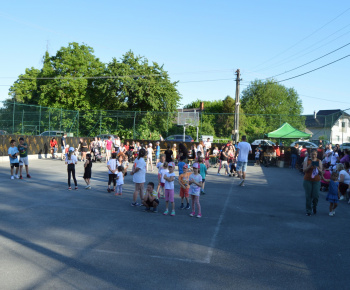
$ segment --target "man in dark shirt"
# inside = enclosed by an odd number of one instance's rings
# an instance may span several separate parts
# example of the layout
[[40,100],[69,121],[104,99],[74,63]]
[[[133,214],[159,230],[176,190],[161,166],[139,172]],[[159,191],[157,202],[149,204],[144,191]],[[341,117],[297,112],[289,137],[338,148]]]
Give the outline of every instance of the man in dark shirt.
[[169,144],[167,147],[167,149],[164,153],[166,157],[166,162],[168,163],[173,161],[173,156],[172,158],[173,154],[173,150],[172,152],[171,147]]

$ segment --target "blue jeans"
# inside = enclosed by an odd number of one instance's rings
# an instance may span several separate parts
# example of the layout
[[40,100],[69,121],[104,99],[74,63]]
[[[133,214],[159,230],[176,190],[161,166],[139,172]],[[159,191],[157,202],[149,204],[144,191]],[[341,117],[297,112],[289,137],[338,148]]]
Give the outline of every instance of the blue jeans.
[[295,169],[295,167],[297,159],[297,155],[296,154],[292,154],[291,157],[291,168],[294,169]]

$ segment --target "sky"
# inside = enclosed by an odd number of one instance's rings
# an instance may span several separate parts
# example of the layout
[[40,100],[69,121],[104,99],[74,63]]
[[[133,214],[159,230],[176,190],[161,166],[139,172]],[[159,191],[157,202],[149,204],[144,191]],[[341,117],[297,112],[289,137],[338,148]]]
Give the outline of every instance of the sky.
[[[174,1],[131,0],[71,1],[26,1],[3,1],[0,12],[1,41],[0,68],[0,101],[7,99],[9,88],[28,67],[42,68],[42,60],[46,49],[52,56],[62,47],[68,46],[70,42],[84,43],[94,49],[94,55],[107,64],[114,57],[118,59],[129,50],[159,64],[163,64],[172,81],[179,81],[177,88],[182,97],[180,107],[198,99],[206,101],[222,100],[228,95],[235,97],[235,70],[241,69],[241,93],[254,79],[264,79],[272,77],[286,87],[295,89],[302,101],[304,114],[311,114],[319,110],[350,108],[349,88],[350,46],[350,3],[346,1],[305,0],[283,1],[278,0],[226,1],[184,1],[180,0]],[[308,72],[315,71],[286,81],[282,81]]]

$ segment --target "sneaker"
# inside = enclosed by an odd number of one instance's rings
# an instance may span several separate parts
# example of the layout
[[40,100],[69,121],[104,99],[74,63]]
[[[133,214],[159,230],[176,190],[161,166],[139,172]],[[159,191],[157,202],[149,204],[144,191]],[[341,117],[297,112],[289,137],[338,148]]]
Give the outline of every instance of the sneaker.
[[29,174],[27,174],[27,178],[31,178],[31,175]]
[[188,215],[192,217],[195,216],[195,212],[192,212]]
[[239,184],[239,186],[244,186],[244,181],[246,180],[242,179],[241,180]]
[[343,200],[344,200],[344,196],[342,194],[339,199],[340,201]]
[[180,207],[180,209],[184,209],[185,208],[183,202]]
[[172,216],[175,216],[175,211],[173,209],[170,215]]
[[78,187],[76,185],[75,190],[78,190]]
[[142,211],[146,212],[150,212],[151,211],[149,207],[148,209],[147,207]]
[[187,206],[185,208],[186,210],[191,209],[190,205],[188,203]]
[[158,213],[158,209],[156,208],[154,208],[153,211],[153,213]]
[[111,189],[109,188],[107,188],[107,192],[110,193],[111,191]]
[[335,215],[335,211],[332,211],[333,215]]
[[200,193],[203,195],[205,195],[205,192],[203,191]]
[[90,184],[87,189],[90,190],[91,188]]
[[140,206],[140,204],[136,202],[134,202],[130,204],[132,205],[130,206]]
[[217,175],[222,175],[219,173],[217,173]]
[[19,179],[19,176],[17,175],[14,176],[16,177],[14,178]]
[[329,216],[334,216],[333,212],[329,212]]
[[86,188],[84,189],[88,189],[89,185],[88,185],[84,187]]
[[313,208],[313,214],[316,215],[317,213],[317,209],[315,208]]
[[203,216],[200,214],[199,214],[195,217],[200,218]]
[[21,176],[20,174],[19,179],[23,179],[22,174]]
[[164,215],[168,215],[168,210],[165,210],[163,214]]
[[71,187],[68,187],[68,190],[71,190]]
[[11,176],[12,181],[14,178],[14,176]]
[[306,216],[311,216],[311,213],[306,213]]

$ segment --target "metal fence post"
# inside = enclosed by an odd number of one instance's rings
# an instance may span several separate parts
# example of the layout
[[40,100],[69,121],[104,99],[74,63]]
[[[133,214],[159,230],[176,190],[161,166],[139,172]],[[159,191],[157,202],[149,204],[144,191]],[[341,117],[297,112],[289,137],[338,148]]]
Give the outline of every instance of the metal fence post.
[[23,125],[24,119],[24,108],[22,111],[22,134],[24,134],[24,123]]
[[102,112],[100,109],[100,119],[99,117],[100,121],[100,136],[101,134],[101,125],[102,127],[101,122],[102,116]]
[[50,120],[51,122],[50,118],[51,120],[51,112],[49,108],[49,133],[51,136],[51,125]]
[[37,133],[41,134],[41,106],[40,104],[39,117],[39,132]]
[[60,118],[60,130],[61,132],[62,118],[62,109],[61,107]]
[[13,110],[13,129],[12,134],[16,133],[15,132],[15,105],[16,103],[14,99]]
[[79,137],[79,109],[77,112],[77,137]]
[[134,113],[134,117],[133,132],[133,139],[135,139],[135,132],[136,118],[136,110]]

